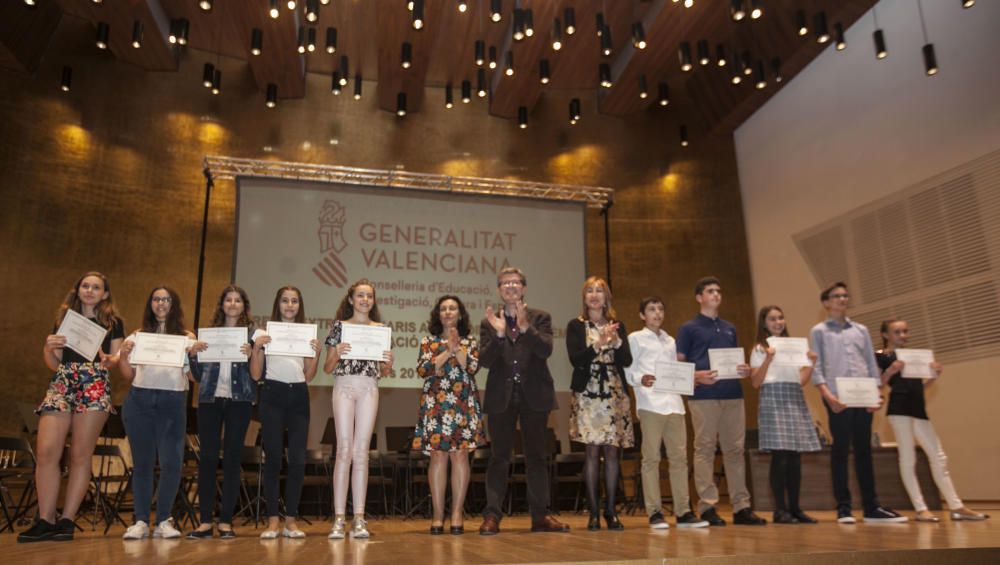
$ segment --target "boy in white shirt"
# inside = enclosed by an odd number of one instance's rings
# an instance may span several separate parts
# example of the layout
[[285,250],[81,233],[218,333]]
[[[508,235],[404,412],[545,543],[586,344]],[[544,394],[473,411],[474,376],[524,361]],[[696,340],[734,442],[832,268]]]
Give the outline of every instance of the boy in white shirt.
[[640,302],[639,314],[645,325],[643,329],[631,333],[628,338],[633,357],[632,365],[625,369],[626,379],[634,389],[642,434],[642,461],[641,468],[644,502],[651,529],[670,528],[662,513],[659,467],[661,444],[665,445],[669,462],[669,472],[674,511],[678,528],[706,528],[710,523],[700,519],[691,511],[688,484],[687,439],[684,402],[680,395],[652,390],[656,363],[658,359],[677,360],[675,339],[661,329],[664,318],[664,305],[660,298],[651,295]]

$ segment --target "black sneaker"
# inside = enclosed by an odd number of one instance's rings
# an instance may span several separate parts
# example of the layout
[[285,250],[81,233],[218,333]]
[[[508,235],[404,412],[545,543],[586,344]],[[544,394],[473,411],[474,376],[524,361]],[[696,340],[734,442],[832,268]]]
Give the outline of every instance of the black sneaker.
[[902,516],[890,509],[882,507],[877,507],[870,511],[866,511],[863,518],[865,522],[884,523],[901,523],[909,521],[906,517]]
[[[204,539],[213,538],[214,528],[210,528],[206,530],[200,530],[196,529],[191,531],[187,533],[186,538],[194,540],[195,539]],[[220,530],[220,538],[222,533],[222,530]]]
[[236,535],[235,531],[231,527],[228,529],[219,529],[219,538],[228,540],[229,539],[235,539]]
[[17,540],[18,543],[27,543],[53,540],[53,539],[59,532],[57,526],[40,518],[32,527],[18,535]]
[[734,523],[738,525],[752,525],[761,526],[766,525],[767,521],[757,515],[748,507],[740,510],[734,514]]
[[[677,517],[676,522],[677,528],[681,529],[692,528],[699,528],[710,527],[710,522],[704,519],[699,519],[691,510],[681,516]],[[719,518],[723,526],[726,523]]]
[[55,525],[55,535],[51,538],[55,541],[73,541],[76,527],[75,523],[73,520],[66,518],[61,518]]
[[658,511],[653,514],[649,516],[649,524],[650,528],[655,530],[660,529],[668,529],[669,525],[660,511]]
[[837,515],[837,523],[846,525],[855,524],[856,520],[853,515],[850,508],[838,508]]
[[726,521],[719,516],[715,508],[713,507],[707,510],[701,514],[701,520],[708,522],[710,526],[719,527],[726,526]]

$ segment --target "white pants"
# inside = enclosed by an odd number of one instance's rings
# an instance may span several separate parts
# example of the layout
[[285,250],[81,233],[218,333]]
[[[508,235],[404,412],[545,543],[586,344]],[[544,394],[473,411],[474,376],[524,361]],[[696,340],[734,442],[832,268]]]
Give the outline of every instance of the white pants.
[[363,516],[367,490],[369,447],[378,411],[379,392],[376,379],[361,375],[344,375],[336,378],[332,398],[332,404],[337,438],[335,462],[333,477],[334,507],[337,516],[345,515],[349,481],[353,502],[353,514]]
[[927,456],[932,474],[941,496],[952,511],[963,507],[963,503],[955,491],[947,466],[947,457],[941,446],[932,423],[928,420],[898,415],[889,415],[888,419],[894,431],[898,446],[900,472],[902,481],[916,511],[928,510],[920,489],[915,471],[916,461],[916,447],[918,443]]

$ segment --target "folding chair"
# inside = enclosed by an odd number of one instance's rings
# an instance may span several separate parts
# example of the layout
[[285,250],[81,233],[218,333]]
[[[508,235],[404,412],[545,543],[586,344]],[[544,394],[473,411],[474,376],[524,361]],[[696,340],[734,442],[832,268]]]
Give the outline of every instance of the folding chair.
[[[27,439],[19,437],[0,437],[0,508],[3,514],[4,522],[0,529],[0,533],[8,529],[13,533],[15,523],[26,518],[29,511],[36,505],[34,476],[36,461],[30,443]],[[19,495],[15,498],[15,494],[19,489]]]

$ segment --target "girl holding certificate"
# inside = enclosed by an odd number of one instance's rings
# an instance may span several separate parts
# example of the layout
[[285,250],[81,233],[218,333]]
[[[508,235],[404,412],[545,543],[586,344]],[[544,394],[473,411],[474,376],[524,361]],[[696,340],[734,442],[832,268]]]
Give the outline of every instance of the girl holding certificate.
[[[32,527],[18,535],[18,543],[52,540],[65,541],[74,539],[75,515],[88,489],[91,478],[91,459],[96,442],[112,407],[108,367],[114,366],[124,335],[124,324],[114,304],[107,279],[102,273],[88,272],[75,282],[57,312],[53,334],[47,337],[43,351],[44,362],[54,372],[45,397],[35,412],[39,414],[36,451],[35,481],[38,499],[38,519]],[[65,319],[74,314],[83,319],[80,324],[92,324],[98,336],[102,327],[105,333],[96,352],[88,358],[67,346],[68,336],[59,334]],[[70,430],[72,434],[70,450],[70,470],[61,518],[57,521],[56,514],[61,478],[60,461]]]
[[608,530],[623,530],[624,527],[616,513],[615,496],[618,486],[620,449],[635,446],[629,396],[623,387],[624,368],[632,364],[632,358],[624,324],[618,321],[612,303],[609,285],[601,278],[589,277],[582,287],[582,316],[570,321],[567,326],[566,343],[570,361],[573,366],[571,408],[569,427],[570,439],[585,444],[586,454],[584,476],[588,494],[590,516],[587,527],[591,531],[600,529],[599,506],[599,459],[603,452],[604,459],[606,505],[603,511]]
[[[213,511],[215,506],[220,446],[220,439],[225,429],[225,440],[223,466],[223,484],[218,526],[220,539],[228,539],[236,536],[231,523],[240,485],[240,464],[243,442],[250,419],[252,406],[256,398],[256,384],[250,373],[249,362],[224,360],[199,362],[196,354],[189,358],[193,374],[197,377],[199,384],[197,425],[200,449],[198,478],[201,524],[186,536],[190,539],[209,538],[213,536]],[[220,294],[211,323],[212,328],[243,328],[242,340],[246,340],[247,332],[253,325],[250,315],[250,303],[246,291],[239,286],[229,285]],[[212,347],[200,339],[192,349],[194,353],[203,352],[212,353]],[[248,357],[252,349],[249,343],[243,343],[238,351]]]
[[[304,479],[307,438],[310,415],[308,384],[315,376],[318,365],[318,356],[307,357],[265,354],[264,346],[273,340],[265,331],[258,328],[251,339],[253,346],[250,362],[251,378],[258,380],[264,377],[259,403],[264,464],[264,484],[268,521],[267,529],[260,535],[261,539],[275,539],[281,536],[298,539],[306,535],[297,525],[298,506]],[[286,286],[277,291],[272,309],[271,322],[305,323],[304,304],[301,293],[296,287]],[[280,529],[279,508],[280,473],[283,457],[283,437],[286,431],[288,436],[288,470],[285,489],[285,525]],[[314,338],[309,343],[316,354],[319,350],[319,341]]]
[[413,445],[413,450],[422,450],[431,457],[428,475],[432,498],[433,514],[430,532],[433,536],[443,534],[444,509],[449,458],[452,470],[451,535],[464,534],[464,503],[470,477],[469,453],[486,442],[478,393],[474,376],[479,367],[478,360],[479,353],[477,337],[472,333],[468,313],[458,296],[446,295],[439,298],[431,313],[428,328],[431,335],[421,339],[417,373],[424,381]]
[[[951,520],[983,520],[989,517],[966,507],[958,496],[946,465],[947,459],[933,425],[927,417],[923,389],[932,385],[937,379],[904,378],[903,373],[904,362],[896,359],[896,348],[905,348],[909,337],[909,330],[906,321],[891,319],[881,322],[883,349],[876,352],[876,359],[881,370],[883,387],[886,383],[891,387],[888,405],[888,419],[893,429],[898,446],[900,474],[905,488],[917,513],[916,520],[923,522],[938,522],[939,518],[929,511],[920,489],[915,470],[916,460],[915,448],[918,443],[926,454],[934,480],[942,497],[949,506]],[[930,362],[931,370],[940,377],[942,366],[936,362]]]
[[335,376],[332,399],[336,436],[336,456],[333,476],[334,490],[334,523],[328,538],[343,539],[346,535],[346,501],[350,478],[354,514],[351,530],[352,538],[369,538],[364,510],[368,478],[368,461],[370,438],[373,432],[378,409],[378,379],[391,373],[393,360],[392,351],[384,350],[382,360],[350,358],[351,344],[342,339],[346,325],[383,326],[377,305],[374,285],[364,278],[351,286],[339,306],[333,326],[325,342],[328,350],[323,370]]
[[769,478],[775,505],[773,520],[777,524],[816,523],[815,519],[804,513],[799,504],[801,481],[801,452],[819,451],[820,447],[811,416],[801,388],[809,382],[817,356],[810,350],[807,355],[811,364],[807,366],[778,365],[773,363],[776,351],[766,341],[771,337],[789,337],[783,312],[778,306],[766,306],[759,311],[756,342],[750,360],[752,385],[761,389],[758,417],[760,449],[772,452]]
[[[180,298],[173,289],[161,286],[153,289],[146,303],[141,330],[125,339],[118,365],[124,377],[132,383],[123,405],[123,421],[133,458],[134,524],[127,529],[122,538],[128,540],[142,539],[150,535],[150,524],[157,524],[151,536],[158,538],[176,538],[181,536],[170,515],[179,485],[184,452],[186,428],[186,392],[191,375],[185,348],[195,335],[185,330]],[[163,356],[171,360],[169,365],[146,362],[148,352],[136,345],[139,340],[146,342],[153,338],[148,347],[169,350]],[[159,482],[157,492],[156,516],[150,512],[154,490],[154,471],[158,461],[159,465]],[[187,340],[178,339],[155,341],[156,335],[185,336]],[[177,363],[172,363],[176,347],[180,348]],[[129,359],[134,352],[138,359]],[[153,517],[159,518],[158,522],[151,521]]]

